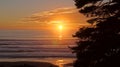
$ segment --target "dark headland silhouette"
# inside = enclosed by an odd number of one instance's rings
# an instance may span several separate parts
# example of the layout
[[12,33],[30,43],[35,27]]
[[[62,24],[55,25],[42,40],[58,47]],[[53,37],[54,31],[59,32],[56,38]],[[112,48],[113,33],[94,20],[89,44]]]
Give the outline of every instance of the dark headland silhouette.
[[59,67],[50,63],[44,62],[31,62],[25,61],[23,62],[0,62],[0,67]]

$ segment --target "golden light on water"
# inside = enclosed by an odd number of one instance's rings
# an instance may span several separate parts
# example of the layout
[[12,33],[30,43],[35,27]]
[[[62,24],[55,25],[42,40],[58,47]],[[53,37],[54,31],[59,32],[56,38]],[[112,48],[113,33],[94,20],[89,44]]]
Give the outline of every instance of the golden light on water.
[[56,63],[59,67],[63,67],[64,61],[65,60],[57,60]]
[[63,36],[61,35],[59,35],[59,40],[62,40]]
[[61,23],[58,27],[59,31],[59,40],[62,40],[63,34],[63,25]]

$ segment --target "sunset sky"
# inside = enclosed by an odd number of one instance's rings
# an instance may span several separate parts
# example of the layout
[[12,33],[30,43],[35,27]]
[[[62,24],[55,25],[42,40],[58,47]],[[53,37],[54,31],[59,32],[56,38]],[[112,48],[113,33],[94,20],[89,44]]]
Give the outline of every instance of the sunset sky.
[[[86,21],[86,19],[82,14],[78,13],[78,11],[75,6],[74,4],[75,4],[73,0],[0,0],[0,30],[43,30],[56,32],[56,31],[60,33],[58,34],[62,34],[62,32],[68,31],[74,31],[72,30],[77,31],[75,30],[82,26],[88,24],[84,22]],[[58,37],[62,37],[61,35]],[[66,32],[68,33],[70,32]]]
[[[20,29],[39,29],[40,27],[49,26],[47,25],[51,26],[53,26],[48,24],[62,23],[61,22],[65,24],[67,24],[71,26],[72,25],[80,24],[81,25],[85,23],[83,23],[84,21],[84,17],[79,14],[78,13],[74,5],[74,4],[73,0],[0,0],[0,29],[17,29],[15,28]],[[81,19],[83,20],[80,20]]]

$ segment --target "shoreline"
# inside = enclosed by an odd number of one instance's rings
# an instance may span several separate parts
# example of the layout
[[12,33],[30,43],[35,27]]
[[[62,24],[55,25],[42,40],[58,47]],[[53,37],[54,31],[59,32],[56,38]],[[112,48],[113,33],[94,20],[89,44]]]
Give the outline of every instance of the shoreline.
[[[41,63],[48,63],[59,67],[73,67],[67,64],[70,64],[73,63],[75,59],[72,58],[6,58],[6,59],[5,58],[0,58],[0,65],[1,63],[5,62],[5,63],[11,63],[13,64],[17,62],[18,63],[22,62],[22,63],[25,62],[26,63],[26,62],[39,63],[41,64]],[[44,66],[40,66],[40,67],[44,67]],[[3,66],[6,67],[6,66]],[[1,66],[0,66],[1,67]],[[35,67],[35,66],[34,66]],[[39,67],[39,66],[38,67]]]
[[58,66],[51,63],[45,62],[38,62],[24,61],[19,61],[17,62],[0,62],[0,67],[58,67]]

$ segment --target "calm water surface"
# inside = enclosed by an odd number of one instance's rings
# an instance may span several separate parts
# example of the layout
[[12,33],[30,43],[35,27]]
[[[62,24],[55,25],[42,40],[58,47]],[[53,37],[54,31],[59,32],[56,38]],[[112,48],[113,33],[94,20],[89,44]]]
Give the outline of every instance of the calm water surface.
[[[75,53],[74,55],[69,47],[68,49],[69,46],[74,46],[75,44],[75,39],[69,38],[70,37],[66,38],[68,37],[62,39],[58,39],[60,38],[50,36],[50,34],[52,35],[52,33],[46,33],[48,32],[41,31],[37,32],[39,31],[34,31],[28,30],[30,31],[20,30],[0,30],[0,61],[43,61],[47,62],[56,63],[60,61],[61,63],[61,61],[65,63],[69,63],[73,61],[75,57]],[[45,35],[49,34],[48,36]]]

